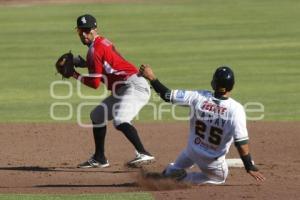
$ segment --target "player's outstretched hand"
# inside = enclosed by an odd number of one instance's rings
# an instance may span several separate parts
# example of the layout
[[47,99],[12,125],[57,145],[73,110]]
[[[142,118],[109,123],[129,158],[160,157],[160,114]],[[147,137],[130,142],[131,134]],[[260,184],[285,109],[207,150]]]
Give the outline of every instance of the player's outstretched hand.
[[139,73],[139,74],[145,78],[150,81],[155,80],[156,78],[150,66],[151,65],[143,64],[140,66]]
[[252,170],[248,171],[249,174],[258,181],[263,181],[267,179],[258,171],[250,171]]

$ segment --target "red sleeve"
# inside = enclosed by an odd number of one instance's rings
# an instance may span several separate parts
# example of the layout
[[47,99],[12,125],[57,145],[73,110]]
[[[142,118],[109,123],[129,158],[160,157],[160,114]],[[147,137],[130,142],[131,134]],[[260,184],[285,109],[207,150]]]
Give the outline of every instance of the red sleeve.
[[88,66],[88,69],[89,75],[95,76],[97,77],[83,76],[77,72],[74,73],[73,77],[77,79],[80,79],[83,84],[89,87],[96,89],[100,86],[101,82],[101,77],[103,68],[102,61],[104,54],[104,49],[99,45],[95,45],[94,54],[94,66]]

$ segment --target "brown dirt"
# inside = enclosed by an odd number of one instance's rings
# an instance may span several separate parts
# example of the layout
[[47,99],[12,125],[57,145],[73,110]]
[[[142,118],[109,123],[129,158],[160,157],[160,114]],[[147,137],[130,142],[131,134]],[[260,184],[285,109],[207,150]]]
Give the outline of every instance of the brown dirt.
[[[59,193],[66,194],[150,191],[158,199],[194,199],[198,198],[205,199],[211,198],[216,199],[282,199],[298,199],[300,192],[300,159],[299,155],[300,137],[299,132],[300,122],[251,122],[249,128],[253,158],[268,179],[263,183],[258,183],[245,173],[244,169],[230,169],[230,174],[225,185],[217,186],[198,186],[176,185],[168,183],[143,183],[139,177],[140,169],[130,169],[123,165],[134,156],[134,149],[121,133],[117,131],[110,125],[108,130],[106,146],[108,158],[111,164],[111,168],[89,170],[77,169],[76,165],[89,157],[93,152],[93,141],[90,129],[83,129],[74,124],[0,124],[0,193],[42,193],[55,194]],[[157,158],[157,162],[145,168],[152,171],[160,171],[170,162],[174,160],[182,148],[186,145],[188,128],[188,123],[166,123],[144,124],[140,123],[136,125],[146,146]],[[237,157],[236,149],[232,148],[228,157]]]

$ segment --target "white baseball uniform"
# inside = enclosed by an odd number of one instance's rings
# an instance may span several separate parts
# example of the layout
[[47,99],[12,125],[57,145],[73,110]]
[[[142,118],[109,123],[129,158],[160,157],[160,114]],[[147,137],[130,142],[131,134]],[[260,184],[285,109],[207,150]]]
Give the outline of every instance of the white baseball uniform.
[[191,108],[190,115],[190,132],[187,147],[183,150],[174,163],[169,164],[166,170],[167,174],[172,172],[172,170],[185,169],[190,167],[195,164],[196,164],[202,172],[190,173],[185,177],[184,181],[200,184],[208,183],[215,184],[219,184],[224,183],[228,174],[228,167],[225,161],[225,156],[228,152],[233,141],[240,142],[248,139],[248,134],[246,126],[246,116],[242,105],[233,99],[231,98],[221,100],[214,97],[212,92],[208,91],[196,91],[174,90],[171,93],[171,102],[185,106],[189,106]]

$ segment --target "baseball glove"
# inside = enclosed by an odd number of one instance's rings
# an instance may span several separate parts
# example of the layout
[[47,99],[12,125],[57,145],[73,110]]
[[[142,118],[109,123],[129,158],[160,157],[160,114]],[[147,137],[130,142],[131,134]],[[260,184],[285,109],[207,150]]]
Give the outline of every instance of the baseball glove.
[[70,50],[70,52],[66,53],[59,57],[55,65],[57,72],[62,75],[63,78],[70,78],[73,74],[75,70],[74,71],[73,55]]

